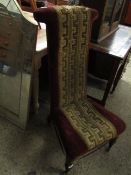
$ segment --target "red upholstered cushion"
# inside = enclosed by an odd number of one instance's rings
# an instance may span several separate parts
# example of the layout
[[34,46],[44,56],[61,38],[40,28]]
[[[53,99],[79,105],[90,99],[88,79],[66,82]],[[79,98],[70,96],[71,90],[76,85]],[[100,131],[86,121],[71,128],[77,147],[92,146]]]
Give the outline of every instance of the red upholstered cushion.
[[73,160],[78,157],[87,153],[88,150],[86,145],[80,137],[73,128],[65,116],[60,112],[57,116],[56,124],[59,131],[60,137],[61,135],[62,142],[64,146],[65,150],[68,154],[66,155],[69,155],[70,159]]

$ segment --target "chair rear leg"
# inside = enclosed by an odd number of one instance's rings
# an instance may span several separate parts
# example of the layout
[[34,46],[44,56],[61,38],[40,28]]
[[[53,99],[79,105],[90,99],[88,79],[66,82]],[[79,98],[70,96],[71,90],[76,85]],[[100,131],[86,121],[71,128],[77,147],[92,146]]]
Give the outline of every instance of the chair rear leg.
[[47,118],[47,124],[50,125],[52,121],[51,115],[49,114]]

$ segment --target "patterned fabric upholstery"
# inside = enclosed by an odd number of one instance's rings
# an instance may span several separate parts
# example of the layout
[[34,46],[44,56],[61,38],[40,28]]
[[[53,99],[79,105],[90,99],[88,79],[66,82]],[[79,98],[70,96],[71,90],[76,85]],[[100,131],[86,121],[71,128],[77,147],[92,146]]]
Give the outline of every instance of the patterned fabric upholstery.
[[96,148],[97,146],[106,142],[113,138],[115,138],[117,134],[117,132],[115,128],[109,120],[108,120],[104,117],[86,100],[84,101],[80,101],[77,103],[71,104],[68,106],[63,108],[62,111],[69,121],[74,129],[86,144],[89,151],[90,150]]
[[84,98],[86,95],[86,80],[87,74],[86,76],[87,64],[87,54],[88,54],[87,50],[89,42],[90,36],[90,9],[82,7],[76,6],[73,9],[72,6],[68,6],[64,7],[63,6],[56,9],[58,16],[59,24],[59,46],[58,57],[58,61],[59,67],[58,65],[59,86],[59,94],[60,92],[59,101],[59,108],[63,107],[70,104],[71,103]]
[[[86,88],[87,84],[86,79],[87,75],[88,53],[88,47],[90,39],[90,34],[91,18],[92,14],[90,9],[80,6],[54,6],[54,7],[36,12],[34,15],[38,21],[42,21],[47,23],[47,36],[49,56],[50,73],[51,87],[51,114],[55,121],[61,136],[62,141],[64,145],[67,155],[73,160],[97,148],[101,145],[108,142],[108,141],[118,137],[119,133],[124,131],[125,125],[122,120],[118,119],[115,115],[104,112],[95,103],[94,104],[86,99]],[[121,130],[115,123],[121,123]],[[108,119],[110,115],[114,120]]]

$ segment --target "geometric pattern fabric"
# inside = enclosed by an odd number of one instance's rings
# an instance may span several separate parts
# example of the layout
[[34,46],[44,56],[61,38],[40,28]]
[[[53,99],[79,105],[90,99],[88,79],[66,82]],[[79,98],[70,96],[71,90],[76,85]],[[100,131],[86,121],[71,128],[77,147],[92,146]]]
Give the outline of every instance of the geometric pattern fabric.
[[114,114],[110,112],[100,105],[92,100],[88,101],[86,96],[87,78],[88,54],[90,37],[91,19],[95,20],[94,19],[94,14],[92,10],[88,8],[80,6],[51,6],[53,7],[44,8],[37,10],[39,11],[34,12],[34,16],[37,21],[46,23],[48,51],[49,60],[49,64],[50,90],[51,98],[50,115],[54,121],[58,130],[64,147],[66,152],[67,160],[73,161],[77,158],[87,154],[89,152],[93,151],[103,144],[115,138],[125,130],[125,123],[119,118]]
[[88,150],[93,149],[102,144],[112,139],[117,137],[117,132],[113,124],[107,119],[98,112],[91,104],[91,103],[86,100],[86,91],[87,83],[86,85],[87,74],[88,48],[90,37],[90,17],[91,13],[89,8],[78,6],[57,6],[53,8],[56,10],[58,19],[59,29],[59,41],[58,62],[58,66],[59,88],[59,104],[58,108],[64,113],[64,115],[68,120],[73,128],[82,139],[86,145]]

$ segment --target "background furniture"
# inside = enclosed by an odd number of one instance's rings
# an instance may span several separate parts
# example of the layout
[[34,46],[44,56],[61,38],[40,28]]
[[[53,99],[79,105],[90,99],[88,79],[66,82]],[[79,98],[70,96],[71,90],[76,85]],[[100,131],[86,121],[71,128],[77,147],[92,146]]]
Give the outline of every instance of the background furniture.
[[90,73],[96,77],[100,78],[101,79],[107,80],[107,83],[103,98],[101,100],[97,99],[101,102],[101,104],[105,105],[106,101],[107,98],[110,91],[110,90],[114,91],[116,87],[118,82],[120,79],[122,75],[123,70],[125,65],[128,60],[128,56],[131,48],[131,27],[123,26],[124,25],[119,25],[119,29],[107,38],[99,43],[97,44],[93,43],[92,42],[90,46],[89,59],[89,65],[88,69],[89,73]]
[[87,60],[89,45],[90,37],[91,17],[95,17],[91,14],[91,10],[84,7],[72,6],[66,6],[68,7],[61,6],[57,7],[47,8],[41,9],[33,14],[35,18],[39,22],[45,22],[47,25],[47,38],[48,48],[49,62],[50,84],[51,105],[50,110],[50,117],[53,121],[59,134],[60,139],[62,144],[63,144],[66,155],[66,164],[65,162],[66,173],[73,166],[73,162],[86,155],[96,150],[101,146],[109,142],[109,148],[114,143],[119,134],[123,132],[125,128],[124,122],[116,116],[101,106],[96,103],[92,101],[88,101],[86,96],[87,64],[88,60]]
[[18,4],[15,0],[7,1],[1,1],[0,4],[0,115],[7,118],[21,128],[25,128],[27,122],[28,116],[30,97],[30,86],[32,70],[32,59],[34,55],[36,44],[37,30],[38,26],[30,22],[24,17],[20,8]]
[[[17,0],[19,4],[22,9],[22,10],[26,11],[33,12],[36,10],[37,10],[37,4],[36,0],[30,0],[27,2],[23,0],[24,1],[20,0]],[[38,23],[40,30],[41,28],[41,27],[39,23]],[[27,3],[25,4],[27,5],[23,5],[23,2]]]
[[[39,108],[39,99],[38,101],[39,95],[39,69],[41,66],[41,61],[44,56],[47,55],[47,47],[46,30],[46,25],[44,24],[40,24],[41,28],[38,28],[36,44],[36,46],[33,58],[32,59],[32,97],[33,101],[32,99],[33,107],[33,112],[37,113]],[[33,13],[28,12],[24,11],[23,12],[23,13],[26,18],[27,19],[31,22],[36,24],[37,26],[37,22],[34,20]]]
[[126,25],[127,25],[131,26],[131,0],[126,0],[125,6],[122,14],[121,24]]
[[[36,10],[37,8],[37,4],[36,0],[27,0],[29,1],[23,0],[17,0],[22,9],[28,11],[32,11],[32,12]],[[31,6],[32,9],[30,9]],[[23,6],[23,4],[24,4],[24,5]],[[29,6],[30,6],[30,7],[29,8]]]
[[99,42],[108,36],[116,30],[118,29],[118,25],[121,18],[122,10],[124,6],[125,0],[101,0],[101,2],[98,0],[80,0],[80,5],[82,5],[93,8],[93,9],[97,9],[99,13],[99,18],[93,23],[92,30],[92,41]]
[[32,13],[27,12],[23,12],[20,7],[16,0],[4,1],[0,2],[0,115],[8,119],[13,123],[23,129],[25,128],[27,123],[29,114],[30,98],[32,91],[34,109],[38,110],[38,70],[40,66],[40,62],[42,57],[47,54],[46,29],[45,25],[42,25],[42,29],[38,29],[37,23],[34,19]]

